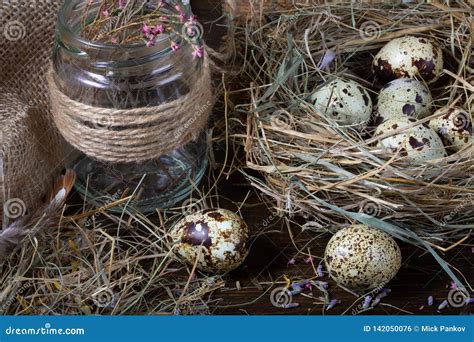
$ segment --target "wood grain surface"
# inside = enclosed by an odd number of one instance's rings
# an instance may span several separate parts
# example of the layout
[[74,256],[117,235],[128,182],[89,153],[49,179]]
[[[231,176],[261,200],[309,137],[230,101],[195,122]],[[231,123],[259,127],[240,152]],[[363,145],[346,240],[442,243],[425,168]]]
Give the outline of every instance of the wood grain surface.
[[[239,203],[250,194],[245,203],[242,212],[252,231],[252,248],[244,266],[233,272],[227,278],[226,289],[215,294],[215,298],[222,298],[214,310],[214,314],[270,314],[274,315],[289,314],[354,314],[360,304],[355,296],[337,287],[335,283],[325,277],[321,280],[329,281],[331,298],[340,300],[340,304],[326,312],[315,298],[320,296],[319,291],[307,292],[303,295],[294,296],[291,301],[300,305],[294,309],[285,309],[271,305],[270,296],[272,289],[283,285],[275,282],[282,282],[285,276],[292,280],[314,277],[315,273],[312,265],[304,262],[304,256],[298,253],[299,249],[316,257],[315,262],[319,262],[319,258],[323,256],[325,247],[330,236],[318,236],[310,232],[303,232],[295,225],[287,226],[283,220],[272,216],[257,193],[246,184],[244,180],[237,177],[229,180],[222,184],[220,193],[235,203]],[[383,305],[379,305],[363,314],[420,314],[424,315],[439,314],[437,307],[449,294],[450,279],[441,269],[431,255],[412,246],[400,243],[403,259],[403,265],[397,276],[388,286],[392,291],[383,301]],[[210,46],[217,47],[225,31],[222,18],[222,0],[192,0],[193,10],[205,26],[205,39]],[[454,270],[460,270],[470,284],[474,279],[473,251],[473,239],[445,254],[441,253],[443,258],[451,264]],[[466,314],[471,312],[472,305],[459,308],[448,307],[442,310],[442,314]],[[243,9],[248,8],[248,0],[236,1]],[[427,301],[428,296],[434,296],[434,306],[428,307]],[[298,262],[294,265],[288,265],[288,261],[294,257]],[[235,209],[235,204],[229,203],[230,209]],[[418,309],[424,305],[423,311]]]

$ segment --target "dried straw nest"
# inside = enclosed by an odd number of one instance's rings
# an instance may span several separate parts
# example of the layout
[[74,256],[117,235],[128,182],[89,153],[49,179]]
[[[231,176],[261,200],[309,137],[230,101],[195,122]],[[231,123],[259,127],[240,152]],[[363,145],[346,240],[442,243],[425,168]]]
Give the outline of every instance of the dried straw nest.
[[[444,158],[420,164],[409,162],[399,155],[388,154],[375,146],[376,139],[368,133],[336,125],[315,109],[310,97],[318,85],[337,77],[352,78],[370,90],[374,104],[382,84],[375,79],[371,66],[375,54],[390,40],[407,35],[430,38],[442,47],[444,58],[443,76],[435,83],[429,85],[434,101],[434,109],[454,104],[465,108],[472,118],[474,78],[473,74],[474,60],[471,53],[473,32],[471,6],[462,0],[451,7],[445,4],[353,4],[299,5],[284,9],[253,7],[238,42],[243,65],[241,77],[244,81],[240,90],[231,91],[230,96],[248,94],[248,103],[235,105],[231,121],[231,137],[236,144],[244,147],[246,164],[241,169],[253,185],[273,200],[276,210],[282,214],[308,218],[307,228],[324,231],[333,231],[353,222],[358,221],[384,229],[402,240],[421,245],[433,252],[432,246],[444,251],[466,241],[474,225],[474,165],[472,144],[459,152]],[[336,55],[334,61],[325,67],[331,53]]]

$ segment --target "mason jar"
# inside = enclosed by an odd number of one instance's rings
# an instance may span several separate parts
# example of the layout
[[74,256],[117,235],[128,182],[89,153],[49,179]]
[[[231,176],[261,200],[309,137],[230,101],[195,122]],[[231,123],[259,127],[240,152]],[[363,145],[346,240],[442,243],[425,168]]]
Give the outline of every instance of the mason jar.
[[[127,45],[104,42],[89,41],[81,36],[82,18],[84,7],[89,0],[71,0],[65,2],[59,13],[56,38],[52,61],[52,78],[57,88],[69,98],[83,104],[101,108],[124,109],[158,106],[166,102],[178,100],[190,92],[195,86],[203,71],[203,58],[193,57],[193,46],[178,33],[158,35],[152,47],[143,42],[134,42]],[[86,200],[97,206],[110,205],[127,196],[133,196],[129,205],[142,212],[147,213],[160,209],[170,208],[190,194],[199,183],[203,176],[207,167],[207,158],[206,131],[203,130],[190,142],[154,159],[136,162],[112,162],[82,154],[75,161],[73,167],[77,174],[76,188]],[[107,120],[92,120],[86,123],[92,129],[108,125]],[[179,4],[188,17],[192,15],[190,6],[182,1],[171,1],[172,4]],[[101,8],[94,2],[89,10],[92,18]],[[166,7],[171,15],[177,10],[174,5]],[[173,49],[170,43],[179,44],[180,50]],[[123,211],[123,206],[112,210]],[[115,120],[112,114],[109,120]]]

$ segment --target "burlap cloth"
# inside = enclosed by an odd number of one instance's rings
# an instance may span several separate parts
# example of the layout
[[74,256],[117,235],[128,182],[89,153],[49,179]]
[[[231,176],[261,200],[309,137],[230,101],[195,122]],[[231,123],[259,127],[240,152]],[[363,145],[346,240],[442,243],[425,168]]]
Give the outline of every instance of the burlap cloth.
[[14,219],[22,213],[35,207],[44,195],[56,176],[64,166],[67,157],[72,151],[58,133],[50,118],[49,103],[46,82],[46,73],[49,67],[58,10],[62,0],[5,0],[0,2],[0,138],[1,144],[0,169],[0,219],[5,223],[4,218]]

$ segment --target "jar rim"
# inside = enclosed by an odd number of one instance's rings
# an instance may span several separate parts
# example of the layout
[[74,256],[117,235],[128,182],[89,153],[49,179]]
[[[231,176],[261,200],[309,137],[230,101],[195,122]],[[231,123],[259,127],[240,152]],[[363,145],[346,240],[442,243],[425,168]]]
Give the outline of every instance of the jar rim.
[[[66,13],[71,5],[72,6],[76,1],[78,3],[87,1],[89,0],[65,0],[61,6],[58,13],[58,28],[61,34],[67,34],[71,40],[75,41],[81,45],[87,46],[91,48],[102,49],[129,49],[146,48],[146,41],[137,42],[126,44],[119,44],[103,42],[99,42],[91,40],[84,38],[79,34],[73,30],[71,26],[66,22]],[[176,32],[172,34],[164,35],[157,35],[161,38],[155,40],[155,43],[159,44],[164,42],[171,38],[176,36]],[[181,1],[183,8],[188,12],[192,11],[190,5],[182,2],[184,1]]]

